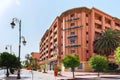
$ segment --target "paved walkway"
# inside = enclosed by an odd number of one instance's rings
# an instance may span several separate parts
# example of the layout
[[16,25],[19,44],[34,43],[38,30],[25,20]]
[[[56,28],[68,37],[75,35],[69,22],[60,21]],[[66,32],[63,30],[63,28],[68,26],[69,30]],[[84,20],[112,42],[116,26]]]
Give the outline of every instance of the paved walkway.
[[[75,76],[76,80],[120,80],[120,74],[106,74],[108,73],[104,74],[106,73],[100,73],[100,78],[98,78],[97,73],[87,72],[75,72]],[[73,76],[72,75],[72,73],[68,72],[63,72],[62,75],[69,77]]]
[[[22,69],[21,72],[21,79],[16,79],[17,75],[10,75],[10,77],[6,78],[4,74],[2,75],[0,75],[0,80],[59,80],[63,79],[66,80],[72,78],[72,72],[64,72],[60,73],[62,74],[62,76],[54,77],[53,72],[52,71],[47,73],[38,72],[36,71],[26,70]],[[91,73],[87,72],[89,73],[85,72],[77,72],[76,71],[75,76],[77,79],[74,80],[120,80],[120,75],[116,75],[104,74],[103,73],[99,76],[103,78],[99,79],[97,77],[97,73]]]
[[35,71],[27,70],[23,70],[22,68],[21,73],[21,79],[16,79],[17,77],[17,75],[13,74],[15,75],[10,75],[7,79],[5,75],[6,74],[0,75],[0,80],[55,80],[55,77],[51,74],[44,73]]

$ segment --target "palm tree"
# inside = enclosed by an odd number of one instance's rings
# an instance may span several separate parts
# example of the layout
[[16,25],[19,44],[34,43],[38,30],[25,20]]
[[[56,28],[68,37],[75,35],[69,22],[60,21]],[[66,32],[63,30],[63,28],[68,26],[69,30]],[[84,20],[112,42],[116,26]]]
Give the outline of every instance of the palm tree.
[[107,29],[101,33],[100,32],[100,36],[99,34],[95,39],[93,43],[94,51],[98,54],[103,55],[107,57],[110,57],[108,56],[112,54],[110,53],[114,53],[114,50],[119,46],[120,42],[120,31],[111,29]]
[[38,66],[39,66],[37,62],[38,62],[38,59],[36,58],[31,58],[33,57],[29,54],[28,54],[24,57],[27,59],[23,62],[25,62],[25,67],[30,67],[31,65],[32,69],[37,70]]

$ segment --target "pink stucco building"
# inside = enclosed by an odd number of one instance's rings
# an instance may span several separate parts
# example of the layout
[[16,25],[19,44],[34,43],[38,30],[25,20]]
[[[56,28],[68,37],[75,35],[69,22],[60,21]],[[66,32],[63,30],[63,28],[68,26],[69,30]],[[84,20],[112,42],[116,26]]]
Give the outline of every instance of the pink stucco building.
[[[48,69],[53,69],[54,62],[58,62],[67,54],[71,54],[77,53],[79,56],[81,64],[80,65],[78,68],[79,71],[89,71],[90,69],[88,63],[89,58],[94,55],[95,55],[95,53],[93,49],[93,42],[96,36],[104,30],[108,28],[110,28],[120,30],[120,19],[119,19],[108,14],[98,9],[94,8],[94,7],[90,9],[85,7],[79,7],[81,8],[76,8],[70,9],[64,12],[59,16],[56,17],[56,18],[51,25],[47,31],[46,29],[46,31],[42,38],[40,42],[40,63],[41,65],[45,63],[48,64]],[[64,68],[62,64],[60,65],[62,69],[63,71],[64,69]],[[55,46],[55,45],[57,45],[57,51]],[[58,56],[55,55],[57,54]]]

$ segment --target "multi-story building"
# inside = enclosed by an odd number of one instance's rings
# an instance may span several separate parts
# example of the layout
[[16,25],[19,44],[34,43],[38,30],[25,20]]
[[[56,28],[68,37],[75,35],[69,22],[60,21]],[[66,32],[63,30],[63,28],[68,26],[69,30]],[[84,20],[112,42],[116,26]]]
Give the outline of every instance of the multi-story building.
[[40,56],[39,52],[32,52],[31,54],[33,59],[34,58],[39,59],[40,57]]
[[32,58],[36,58],[37,60],[38,65],[39,64],[39,60],[40,56],[39,52],[32,52],[31,54]]
[[[42,64],[47,63],[49,69],[53,69],[54,62],[61,60],[66,54],[72,54],[76,53],[79,55],[80,61],[81,63],[79,67],[78,65],[78,70],[81,71],[86,71],[90,70],[88,63],[89,58],[94,55],[95,55],[95,53],[93,49],[93,42],[96,36],[100,34],[101,32],[102,31],[108,28],[110,28],[120,30],[120,19],[119,19],[108,14],[95,8],[94,7],[90,9],[85,7],[81,7],[79,8],[75,8],[68,10],[64,12],[54,20],[54,21],[50,27],[45,33],[42,38],[40,42],[40,64]],[[56,46],[57,44],[57,52],[56,49],[55,44]],[[56,56],[56,54],[58,55],[60,56]]]

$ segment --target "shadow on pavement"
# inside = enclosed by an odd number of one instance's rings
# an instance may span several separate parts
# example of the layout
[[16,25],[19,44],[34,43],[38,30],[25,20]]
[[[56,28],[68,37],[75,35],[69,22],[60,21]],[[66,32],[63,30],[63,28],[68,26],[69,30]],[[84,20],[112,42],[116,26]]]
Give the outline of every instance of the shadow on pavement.
[[[2,79],[0,79],[1,80],[18,80],[17,78],[16,76],[8,76],[10,77],[5,77]],[[18,79],[21,80],[25,80],[31,78],[29,77],[21,77],[21,79]]]

